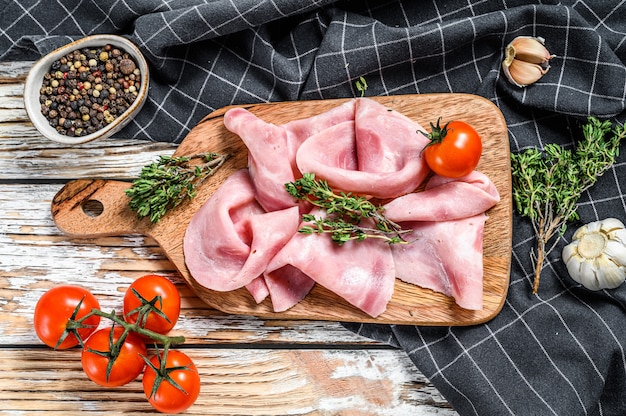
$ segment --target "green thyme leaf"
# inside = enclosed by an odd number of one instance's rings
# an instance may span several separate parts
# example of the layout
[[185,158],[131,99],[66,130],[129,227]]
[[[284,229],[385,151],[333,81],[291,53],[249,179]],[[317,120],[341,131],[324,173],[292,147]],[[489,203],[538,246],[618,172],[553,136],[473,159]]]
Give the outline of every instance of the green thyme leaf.
[[367,83],[364,77],[361,76],[356,82],[355,85],[357,90],[361,93],[361,97],[364,97],[366,91],[368,87]]

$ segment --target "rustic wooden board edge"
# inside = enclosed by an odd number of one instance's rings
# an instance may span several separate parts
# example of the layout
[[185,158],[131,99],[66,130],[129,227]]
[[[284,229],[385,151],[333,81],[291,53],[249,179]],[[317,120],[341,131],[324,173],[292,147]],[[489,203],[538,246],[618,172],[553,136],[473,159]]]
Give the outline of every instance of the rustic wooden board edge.
[[[490,244],[491,229],[496,220],[499,226],[498,233],[499,256],[490,257],[489,251],[485,253],[485,272],[497,275],[497,284],[484,290],[485,307],[480,311],[470,311],[457,307],[452,298],[418,287],[417,292],[425,303],[416,305],[397,289],[387,311],[375,319],[363,313],[336,295],[317,285],[306,299],[288,311],[274,313],[268,300],[257,305],[244,288],[228,293],[214,292],[198,284],[185,268],[181,239],[173,244],[167,243],[165,252],[200,298],[210,306],[226,313],[254,315],[266,319],[301,319],[438,326],[445,325],[466,326],[486,322],[496,316],[502,308],[508,288],[511,258],[512,214],[510,167],[508,134],[503,116],[494,104],[482,97],[468,94],[426,94],[421,95],[372,97],[390,108],[405,113],[412,113],[414,104],[429,109],[418,122],[423,125],[435,115],[442,115],[444,119],[459,118],[472,123],[482,135],[488,157],[484,155],[478,169],[496,178],[495,183],[502,198],[500,203],[487,212],[490,217],[485,226],[485,241]],[[75,226],[81,222],[79,206],[65,187],[53,200],[53,216],[60,229],[66,233],[83,236],[90,235],[138,233],[153,237],[163,248],[164,236],[175,235],[186,227],[191,217],[229,174],[247,164],[247,152],[235,135],[226,131],[221,120],[230,105],[206,116],[191,132],[207,138],[206,140],[184,140],[174,155],[186,155],[214,149],[206,149],[207,141],[211,141],[216,129],[224,138],[217,151],[232,153],[232,157],[211,182],[203,187],[194,201],[170,214],[176,221],[164,221],[155,225],[137,219],[125,206],[123,191],[130,184],[111,181],[92,183],[94,189],[80,191],[89,199],[98,199],[104,206],[105,217],[89,219],[82,229],[76,231]],[[349,99],[328,100],[254,104],[243,106],[267,121],[279,124],[294,118],[288,111],[274,111],[278,108],[297,108],[297,119],[320,113],[344,102]],[[62,201],[70,199],[75,215],[68,216],[59,206]],[[81,181],[65,186],[81,188],[87,185]],[[427,306],[426,313],[415,306]],[[398,280],[397,287],[409,285]],[[495,149],[498,156],[488,152]],[[111,224],[123,224],[113,228]],[[327,309],[330,302],[333,310]],[[410,285],[413,294],[415,286]]]

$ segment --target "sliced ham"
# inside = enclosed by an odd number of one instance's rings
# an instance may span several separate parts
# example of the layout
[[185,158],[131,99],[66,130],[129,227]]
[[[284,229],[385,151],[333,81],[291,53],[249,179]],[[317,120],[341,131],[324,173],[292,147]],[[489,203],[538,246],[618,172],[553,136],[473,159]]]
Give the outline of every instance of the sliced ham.
[[431,221],[402,223],[402,228],[413,230],[406,238],[415,241],[407,245],[391,245],[397,277],[403,281],[436,291],[453,297],[458,305],[466,309],[475,310],[482,310],[483,288],[483,234],[485,222],[488,217],[482,213],[471,217],[438,222]]
[[422,192],[411,193],[395,199],[384,206],[386,215],[389,219],[398,223],[404,229],[411,229],[412,233],[404,236],[405,240],[414,242],[407,245],[392,245],[397,277],[404,281],[454,297],[457,304],[466,309],[478,310],[482,308],[483,278],[483,256],[482,249],[484,225],[487,217],[484,213],[498,202],[500,198],[497,189],[490,179],[481,172],[475,171],[457,180],[433,175]]
[[315,281],[311,279],[308,275],[296,268],[290,265],[286,265],[268,274],[267,271],[264,275],[264,282],[269,292],[274,312],[282,312],[287,310],[294,306],[306,297],[306,296],[315,285]]
[[270,293],[267,285],[262,275],[253,280],[245,286],[248,291],[252,296],[256,303],[260,303],[268,297]]
[[[423,191],[415,192],[429,173],[420,153],[429,140],[421,133],[421,126],[398,112],[390,110],[371,99],[358,98],[313,117],[276,125],[264,121],[242,108],[231,109],[225,114],[224,123],[229,130],[239,135],[248,148],[249,167],[231,175],[191,220],[184,238],[185,260],[191,273],[199,284],[218,291],[236,290],[244,285],[258,303],[270,296],[274,312],[285,311],[300,302],[317,283],[373,317],[383,314],[392,296],[396,278],[452,296],[460,307],[474,310],[482,308],[483,253],[482,248],[486,211],[497,203],[500,197],[494,184],[482,173],[475,171],[460,179],[448,179],[436,175],[430,178]],[[308,235],[296,232],[300,227],[300,214],[311,207],[296,202],[285,190],[285,185],[310,172],[325,180],[336,190],[392,200],[384,206],[386,217],[412,232],[404,237],[411,244],[393,245],[374,239],[337,245],[326,235]],[[317,207],[310,213],[320,218],[326,213]]]
[[[339,246],[326,235],[311,235],[296,233],[288,243],[277,253],[268,266],[265,273],[266,281],[271,288],[271,281],[279,282],[294,275],[294,268],[297,274],[304,274],[313,281],[323,286],[374,318],[384,312],[393,292],[395,281],[395,269],[390,247],[374,239],[368,239],[358,242],[351,241]],[[320,217],[324,215],[322,211],[315,209],[310,214]]]
[[296,155],[296,162],[303,173],[314,172],[317,177],[324,179],[336,190],[354,190],[358,187],[364,187],[361,184],[368,175],[371,182],[377,175],[370,175],[358,171],[358,164],[355,141],[354,121],[346,121],[324,130],[310,137],[300,148]]
[[292,151],[287,131],[284,127],[265,122],[244,108],[234,108],[227,111],[224,116],[224,123],[226,128],[240,137],[248,149],[248,166],[251,177],[257,191],[256,198],[261,206],[267,211],[272,211],[284,209],[297,205],[293,198],[285,190],[285,184],[294,181],[296,177],[289,162]]
[[346,121],[354,121],[355,115],[355,109],[356,99],[353,99],[322,113],[306,118],[293,120],[283,125],[290,137],[290,145],[291,152],[290,161],[295,165],[295,155],[298,147],[308,138],[326,129],[342,123]]
[[395,199],[385,205],[385,215],[391,220],[396,222],[411,221],[443,221],[459,219],[485,212],[499,201],[500,197],[494,184],[487,176],[478,171],[474,171],[466,176],[455,180],[438,176],[434,176],[430,179],[422,192],[410,193]]
[[429,141],[421,132],[421,126],[400,113],[392,111],[371,99],[359,98],[356,102],[354,124],[342,123],[313,135],[303,142],[296,154],[296,164],[301,173],[313,172],[319,177],[326,180],[333,188],[358,194],[381,198],[393,198],[415,190],[430,171],[420,155],[421,151]]
[[272,257],[291,237],[296,231],[300,220],[297,207],[267,213],[257,202],[255,198],[256,194],[247,170],[243,169],[232,174],[192,218],[184,236],[184,248],[185,260],[190,272],[199,283],[208,288],[218,291],[230,291],[249,284],[255,279],[261,276]]
[[301,176],[296,164],[296,153],[301,144],[313,135],[341,123],[354,120],[355,100],[351,100],[328,111],[312,117],[291,121],[283,125],[275,125],[264,121],[245,109],[241,108],[234,108],[227,111],[224,116],[224,123],[226,128],[240,137],[248,149],[249,154],[248,167],[257,192],[257,199],[264,209],[271,211],[287,208],[299,204],[302,211],[308,209],[295,201],[290,195],[285,192],[285,184],[293,181]]

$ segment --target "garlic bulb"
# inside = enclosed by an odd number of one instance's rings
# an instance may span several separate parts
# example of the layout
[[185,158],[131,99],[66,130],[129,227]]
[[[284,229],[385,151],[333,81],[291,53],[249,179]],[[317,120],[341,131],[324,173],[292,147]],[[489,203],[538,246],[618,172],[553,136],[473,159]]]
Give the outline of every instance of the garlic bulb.
[[626,230],[623,223],[619,220],[614,218],[608,218],[604,220],[589,223],[581,227],[574,233],[571,243],[562,250],[562,258],[572,279],[591,290],[612,289],[622,284],[626,278]]
[[555,56],[550,54],[544,45],[545,40],[541,37],[519,36],[507,45],[505,49],[505,58],[502,64],[503,71],[508,80],[518,87],[523,87],[534,83],[547,73],[550,67],[548,62]]

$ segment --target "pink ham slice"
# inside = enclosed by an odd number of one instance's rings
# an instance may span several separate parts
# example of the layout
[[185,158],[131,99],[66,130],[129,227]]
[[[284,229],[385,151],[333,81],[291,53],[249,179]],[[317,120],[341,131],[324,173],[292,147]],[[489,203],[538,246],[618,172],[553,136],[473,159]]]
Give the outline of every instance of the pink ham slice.
[[288,132],[291,152],[290,159],[295,171],[295,157],[297,149],[306,139],[326,129],[342,123],[346,121],[354,121],[355,115],[355,108],[356,100],[350,100],[327,111],[311,117],[291,121],[283,125]]
[[328,111],[312,117],[289,122],[283,125],[275,125],[264,121],[243,108],[234,108],[227,111],[224,116],[224,123],[226,128],[240,137],[248,149],[249,155],[249,168],[252,180],[257,190],[257,199],[264,209],[271,211],[287,208],[297,204],[294,200],[285,190],[284,184],[293,181],[301,176],[296,166],[296,152],[300,145],[312,135],[338,124],[350,120],[354,121],[354,99],[347,102]]
[[335,190],[353,190],[368,176],[371,181],[378,175],[367,175],[358,171],[358,164],[355,143],[354,121],[346,121],[329,128],[311,137],[300,148],[296,156],[296,161],[299,167],[303,168],[302,173],[314,172],[316,176],[327,180]]
[[[348,242],[340,247],[325,235],[308,235],[297,232],[290,241],[277,253],[268,266],[264,275],[268,287],[284,284],[286,279],[295,277],[299,280],[304,279],[303,275],[328,289],[374,318],[384,312],[393,292],[395,281],[394,263],[389,245],[383,244],[373,238],[358,242]],[[321,211],[315,208],[310,214],[320,217],[325,214]]]
[[468,310],[481,310],[483,302],[483,230],[487,216],[482,213],[471,217],[439,222],[410,222],[402,223],[402,228],[414,230],[406,238],[416,240],[409,245],[392,245],[392,249],[397,277],[403,281],[436,291],[453,297],[458,305]]
[[264,282],[269,292],[274,312],[282,312],[288,310],[306,297],[306,296],[315,285],[315,281],[303,272],[296,268],[290,265],[286,265],[276,270],[270,275],[264,273]]
[[411,229],[412,233],[404,236],[405,240],[414,242],[407,245],[393,245],[392,250],[398,279],[454,297],[457,304],[465,309],[478,310],[482,309],[483,288],[483,237],[484,225],[487,217],[484,213],[501,199],[495,186],[487,176],[480,172],[474,171],[468,175],[455,180],[434,175],[426,185],[424,191],[409,194],[395,199],[384,206],[386,216],[401,225],[403,229]]
[[260,303],[268,297],[270,293],[267,285],[264,280],[263,276],[259,276],[246,285],[246,288],[256,302]]
[[386,216],[391,220],[396,222],[411,221],[445,221],[468,217],[484,212],[496,204],[500,199],[497,189],[491,180],[484,174],[478,171],[474,171],[466,176],[455,180],[434,175],[428,182],[423,192],[410,193],[395,199],[384,206]]
[[[293,235],[296,231],[300,220],[297,207],[268,213],[255,201],[255,191],[247,170],[243,169],[232,174],[192,218],[184,236],[184,251],[187,267],[199,284],[216,291],[227,291],[234,290],[249,284],[261,275],[271,259]],[[253,287],[263,290],[258,281]],[[262,296],[259,292],[255,298]]]
[[285,190],[284,184],[295,180],[295,174],[288,163],[290,151],[287,132],[283,127],[268,123],[260,119],[245,109],[241,108],[234,108],[227,111],[224,116],[224,123],[226,128],[240,137],[248,149],[248,166],[251,177],[257,191],[256,197],[261,206],[267,211],[273,211],[288,208],[296,205],[295,201]]
[[296,153],[296,163],[301,173],[315,172],[316,176],[326,180],[334,188],[359,194],[382,198],[393,198],[415,190],[430,171],[419,154],[429,140],[421,133],[421,126],[407,117],[382,105],[371,99],[361,98],[356,99],[354,125],[345,122],[323,130],[304,141]]

